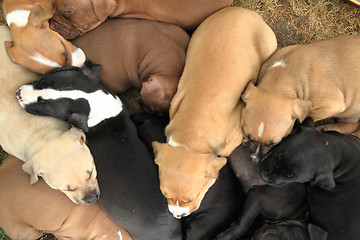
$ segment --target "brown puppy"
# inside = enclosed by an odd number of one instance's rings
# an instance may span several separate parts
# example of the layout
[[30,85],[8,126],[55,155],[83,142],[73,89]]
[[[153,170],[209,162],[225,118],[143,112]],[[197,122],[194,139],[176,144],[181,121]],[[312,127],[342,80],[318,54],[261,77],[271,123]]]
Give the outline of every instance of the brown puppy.
[[256,160],[272,146],[278,143],[291,132],[296,119],[302,122],[308,115],[316,121],[332,117],[340,118],[345,122],[331,126],[327,126],[325,130],[334,130],[344,133],[352,133],[359,136],[358,126],[360,115],[360,70],[358,66],[360,59],[360,36],[342,36],[305,45],[298,45],[286,47],[276,52],[262,67],[259,77],[259,82],[257,88],[250,82],[241,98],[246,104],[242,114],[242,121],[244,133],[252,143],[253,158]]
[[240,96],[248,81],[255,80],[261,65],[276,49],[276,39],[274,33],[257,13],[238,7],[230,7],[219,11],[208,18],[198,27],[190,41],[184,71],[179,83],[178,90],[171,104],[170,113],[170,123],[166,128],[167,144],[161,144],[157,142],[152,143],[156,157],[155,161],[159,165],[160,187],[168,201],[169,209],[176,218],[184,217],[197,209],[207,191],[217,179],[219,170],[225,165],[227,156],[242,142],[243,137],[240,122],[241,109]]
[[22,162],[18,159],[9,155],[4,161],[0,167],[0,187],[1,191],[0,198],[0,225],[12,239],[24,240],[37,239],[41,237],[43,233],[51,233],[60,239],[86,240],[93,239],[103,239],[114,240],[123,239],[130,240],[131,238],[128,232],[113,222],[102,209],[98,203],[86,206],[73,204],[63,193],[49,188],[43,180],[39,180],[35,185],[29,185],[29,176],[21,170]]
[[133,19],[111,19],[85,35],[74,40],[73,43],[82,48],[86,54],[88,60],[92,62],[104,66],[100,75],[100,80],[116,93],[121,93],[131,88],[141,89],[141,100],[146,110],[154,112],[161,112],[168,111],[170,106],[170,102],[176,91],[179,79],[183,70],[185,58],[185,53],[189,40],[189,35],[182,29],[176,25],[147,20]]
[[232,0],[171,0],[164,0],[76,0],[78,1],[66,0],[56,0],[55,4],[57,10],[50,22],[50,27],[61,34],[65,39],[72,39],[85,33],[93,29],[106,20],[107,17],[114,18],[134,18],[152,20],[171,23],[178,25],[188,31],[195,29],[205,18],[220,9],[231,5]]
[[13,41],[6,41],[5,43],[8,54],[12,61],[38,73],[45,73],[50,70],[58,67],[71,65],[80,67],[85,62],[85,56],[81,49],[78,48],[66,40],[56,32],[50,29],[48,21],[53,15],[53,10],[52,1],[42,0],[4,0],[3,5],[4,14],[7,23],[11,30]]

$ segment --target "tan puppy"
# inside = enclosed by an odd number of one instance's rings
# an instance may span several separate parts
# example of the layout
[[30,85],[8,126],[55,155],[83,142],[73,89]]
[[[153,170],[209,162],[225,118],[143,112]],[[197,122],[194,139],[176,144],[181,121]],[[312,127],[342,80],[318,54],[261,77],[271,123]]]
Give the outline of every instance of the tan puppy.
[[121,239],[126,240],[130,240],[131,238],[128,232],[113,222],[103,210],[98,203],[87,206],[79,205],[74,204],[61,192],[50,189],[45,182],[41,180],[33,186],[28,184],[29,176],[21,170],[22,161],[12,156],[8,156],[4,161],[0,167],[0,187],[1,191],[0,198],[0,225],[12,239],[23,240],[37,239],[41,237],[43,233],[52,233],[59,239],[88,240],[92,239],[117,240]]
[[[88,148],[85,143],[85,136],[83,132],[76,128],[70,128],[70,126],[62,121],[47,117],[40,117],[27,113],[18,103],[16,96],[16,92],[19,87],[24,84],[36,80],[39,76],[19,65],[15,64],[9,59],[4,46],[0,44],[0,128],[0,144],[5,151],[17,157],[25,162],[23,168],[31,177],[30,183],[35,183],[40,175],[47,182],[50,187],[63,191],[70,199],[76,203],[83,204],[90,204],[97,200],[99,196],[99,189],[96,177],[97,174],[92,156]],[[0,26],[0,42],[11,41],[10,30],[5,26]]]
[[259,15],[252,11],[237,7],[230,7],[219,11],[208,18],[198,27],[190,41],[186,59],[184,71],[179,83],[178,90],[173,99],[170,109],[170,123],[166,128],[167,144],[161,144],[157,142],[153,143],[154,152],[156,156],[155,160],[159,167],[160,187],[168,201],[169,209],[175,217],[179,218],[189,214],[198,208],[205,194],[218,177],[218,172],[226,164],[226,158],[242,141],[243,137],[240,122],[241,109],[240,96],[248,82],[256,79],[261,65],[276,49],[276,39],[274,33],[265,23]]
[[13,41],[4,42],[8,53],[12,61],[41,74],[57,67],[72,65],[73,66],[81,66],[85,60],[85,54],[78,48],[63,38],[56,32],[50,29],[48,21],[53,15],[53,1],[47,0],[4,0],[3,6],[4,14],[7,23],[11,30]]
[[[263,66],[260,73],[258,86],[256,87],[250,82],[241,98],[246,104],[242,116],[244,134],[252,141],[253,158],[256,160],[272,146],[278,143],[291,132],[296,118],[301,122],[308,116],[312,117],[315,121],[331,117],[335,117],[349,122],[326,127],[326,131],[332,129],[345,133],[353,133],[357,131],[360,114],[360,71],[359,67],[360,55],[360,36],[342,36],[305,45],[298,45],[286,47],[276,52]],[[359,132],[354,134],[359,136]]]
[[85,33],[93,29],[103,22],[108,18],[134,18],[160,21],[175,24],[183,28],[188,31],[195,29],[205,18],[220,9],[231,5],[232,0],[168,0],[79,0],[75,1],[71,0],[56,0],[55,2],[57,11],[55,12],[53,17],[50,21],[50,27],[61,34],[65,39],[72,39]]

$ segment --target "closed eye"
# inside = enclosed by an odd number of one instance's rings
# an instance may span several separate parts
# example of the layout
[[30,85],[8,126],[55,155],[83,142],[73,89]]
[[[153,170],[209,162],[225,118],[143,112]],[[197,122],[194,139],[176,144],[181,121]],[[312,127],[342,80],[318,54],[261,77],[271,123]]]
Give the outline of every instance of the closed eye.
[[77,190],[77,188],[71,188],[70,185],[68,185],[66,190],[64,190],[62,191],[73,192]]

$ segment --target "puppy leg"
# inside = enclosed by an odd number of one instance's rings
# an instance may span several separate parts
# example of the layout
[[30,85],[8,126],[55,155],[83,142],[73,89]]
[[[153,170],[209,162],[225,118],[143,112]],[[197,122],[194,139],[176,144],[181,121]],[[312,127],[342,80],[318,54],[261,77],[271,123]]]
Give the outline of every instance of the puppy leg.
[[250,189],[248,193],[248,196],[244,205],[244,211],[242,216],[240,215],[238,220],[232,223],[230,227],[225,231],[217,235],[217,237],[213,240],[235,240],[239,238],[245,234],[250,228],[252,224],[255,220],[262,210],[261,197],[259,193],[259,192],[254,189]]

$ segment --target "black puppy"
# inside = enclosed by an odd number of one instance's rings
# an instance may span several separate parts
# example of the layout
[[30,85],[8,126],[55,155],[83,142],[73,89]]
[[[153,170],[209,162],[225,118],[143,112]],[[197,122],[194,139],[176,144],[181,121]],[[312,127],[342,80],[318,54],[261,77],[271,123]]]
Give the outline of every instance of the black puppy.
[[321,133],[317,131],[311,118],[307,118],[297,129],[295,133],[283,139],[281,143],[276,146],[269,151],[260,162],[261,175],[264,181],[275,186],[296,182],[310,182],[311,184],[308,189],[308,200],[310,212],[310,221],[309,230],[311,239],[317,240],[321,239],[336,240],[354,240],[359,239],[360,232],[360,140],[354,136],[341,134],[337,132],[327,132]]
[[[185,239],[211,239],[219,232],[224,230],[239,213],[240,209],[239,204],[244,198],[241,188],[230,168],[226,168],[220,174],[218,184],[213,186],[207,195],[202,207],[194,214],[182,220],[175,219],[168,210],[166,200],[160,192],[157,167],[149,150],[139,137],[135,124],[131,120],[127,110],[123,108],[120,100],[103,88],[97,79],[98,72],[97,65],[93,66],[89,64],[82,69],[72,67],[54,70],[37,82],[25,85],[18,94],[24,108],[38,114],[51,115],[61,119],[66,119],[80,127],[84,126],[89,128],[87,133],[88,145],[93,155],[97,169],[99,186],[101,191],[100,204],[114,221],[126,229],[134,239],[158,240]],[[140,135],[151,140],[163,137],[167,121],[145,116],[136,118]],[[73,107],[80,98],[83,106],[88,106],[88,114],[81,108]],[[58,108],[62,111],[52,111]]]

